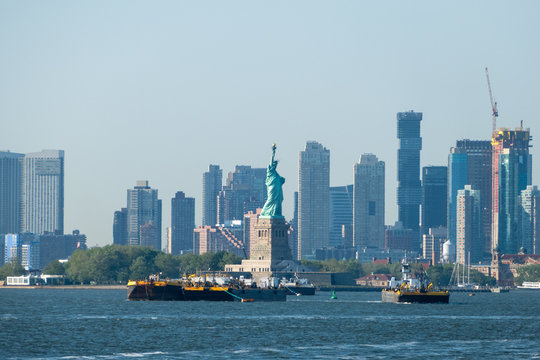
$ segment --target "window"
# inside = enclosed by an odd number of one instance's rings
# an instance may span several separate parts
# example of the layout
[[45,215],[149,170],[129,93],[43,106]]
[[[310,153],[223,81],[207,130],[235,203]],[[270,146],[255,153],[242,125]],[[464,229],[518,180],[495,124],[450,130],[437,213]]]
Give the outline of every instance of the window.
[[376,205],[375,201],[369,201],[369,207],[368,212],[369,210],[369,215],[372,216],[376,214]]

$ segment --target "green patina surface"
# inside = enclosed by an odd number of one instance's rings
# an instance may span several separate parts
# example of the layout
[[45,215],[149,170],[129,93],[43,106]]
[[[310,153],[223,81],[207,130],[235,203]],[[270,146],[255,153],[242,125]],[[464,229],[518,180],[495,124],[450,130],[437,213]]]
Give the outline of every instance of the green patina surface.
[[269,165],[268,165],[266,182],[267,190],[267,199],[260,216],[266,218],[283,218],[282,211],[283,194],[282,187],[285,181],[285,178],[281,177],[276,170],[278,162],[275,158],[276,145],[272,144],[272,157]]

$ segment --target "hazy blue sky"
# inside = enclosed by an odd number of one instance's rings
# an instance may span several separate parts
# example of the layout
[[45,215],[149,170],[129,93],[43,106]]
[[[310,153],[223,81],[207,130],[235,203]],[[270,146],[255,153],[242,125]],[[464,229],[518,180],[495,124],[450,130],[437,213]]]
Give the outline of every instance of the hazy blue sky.
[[[89,245],[112,243],[112,212],[126,206],[126,191],[140,179],[148,179],[163,200],[164,226],[170,225],[170,199],[179,189],[196,198],[197,224],[201,221],[202,174],[210,163],[220,165],[226,175],[237,164],[266,167],[272,142],[278,143],[279,173],[286,178],[284,211],[288,218],[293,215],[292,193],[298,189],[298,155],[307,140],[317,140],[331,150],[331,186],[351,184],[353,165],[362,153],[371,152],[386,162],[386,224],[397,220],[396,190],[396,112],[412,110],[424,112],[421,131],[423,139],[422,165],[447,165],[447,153],[457,138],[490,139],[491,112],[484,68],[488,65],[494,94],[499,103],[500,126],[515,127],[521,119],[536,137],[540,132],[538,105],[540,82],[540,1],[191,1],[0,1],[0,149],[24,153],[50,149],[65,149],[65,232],[78,228],[88,236]],[[533,141],[533,184],[539,184],[538,145]]]

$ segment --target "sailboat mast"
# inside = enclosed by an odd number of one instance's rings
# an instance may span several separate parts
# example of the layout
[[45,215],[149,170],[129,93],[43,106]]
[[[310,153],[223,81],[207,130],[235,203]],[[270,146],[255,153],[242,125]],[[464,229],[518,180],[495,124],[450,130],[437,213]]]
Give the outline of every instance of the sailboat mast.
[[468,268],[467,266],[468,272],[468,284],[470,284],[470,250],[468,253]]

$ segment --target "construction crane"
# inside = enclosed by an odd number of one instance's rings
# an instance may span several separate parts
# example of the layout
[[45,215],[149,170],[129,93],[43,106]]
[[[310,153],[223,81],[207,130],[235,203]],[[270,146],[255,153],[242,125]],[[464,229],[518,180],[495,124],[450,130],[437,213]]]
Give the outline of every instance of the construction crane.
[[493,98],[490,82],[488,70],[487,66],[485,69],[486,73],[487,80],[490,98],[492,109],[492,132],[493,134],[496,130],[496,126],[498,114],[497,103]]

